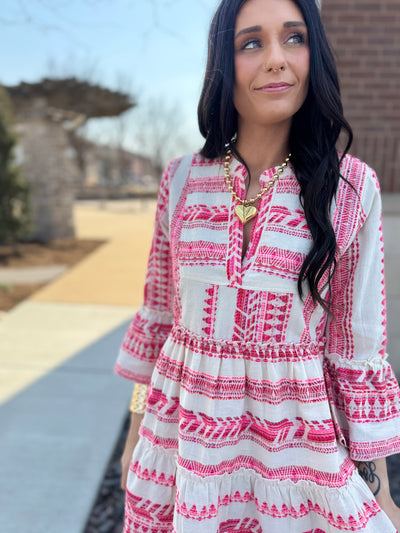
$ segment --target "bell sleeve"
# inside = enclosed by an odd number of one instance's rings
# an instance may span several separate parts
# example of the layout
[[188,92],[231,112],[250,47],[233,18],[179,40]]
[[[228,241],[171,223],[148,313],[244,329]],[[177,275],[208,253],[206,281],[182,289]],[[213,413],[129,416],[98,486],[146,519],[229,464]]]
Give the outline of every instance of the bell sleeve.
[[[369,461],[400,452],[400,391],[395,375],[387,359],[386,346],[386,306],[384,272],[384,247],[383,243],[381,198],[378,181],[373,171],[369,169],[369,173],[361,193],[360,214],[356,229],[349,245],[338,261],[337,268],[332,281],[332,297],[334,318],[328,318],[325,330],[326,341],[324,359],[324,371],[332,415],[339,441],[349,449],[350,457],[356,461]],[[352,210],[352,206],[347,204],[345,208],[349,214]]]
[[148,263],[144,291],[144,298],[142,306],[132,320],[123,339],[115,365],[114,370],[118,375],[138,383],[149,384],[157,358],[171,330],[173,321],[173,278],[169,239],[169,204],[170,166],[163,174],[159,190],[156,213],[155,226]]

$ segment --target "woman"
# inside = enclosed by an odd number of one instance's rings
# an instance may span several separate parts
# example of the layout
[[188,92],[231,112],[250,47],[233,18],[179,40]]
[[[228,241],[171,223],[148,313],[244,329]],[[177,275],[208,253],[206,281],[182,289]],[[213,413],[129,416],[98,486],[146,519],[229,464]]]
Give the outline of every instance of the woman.
[[[342,531],[393,533],[400,527],[400,512],[389,496],[385,457],[400,451],[399,387],[385,356],[385,307],[379,186],[374,172],[364,163],[346,154],[353,134],[343,116],[334,61],[326,39],[315,0],[222,0],[211,26],[208,63],[199,108],[200,129],[206,140],[202,152],[172,162],[162,178],[143,306],[128,329],[115,369],[120,375],[151,387],[133,398],[131,427],[122,461],[122,487],[126,489],[125,532],[196,532],[332,533]],[[335,146],[342,129],[350,136],[345,154],[339,157]]]

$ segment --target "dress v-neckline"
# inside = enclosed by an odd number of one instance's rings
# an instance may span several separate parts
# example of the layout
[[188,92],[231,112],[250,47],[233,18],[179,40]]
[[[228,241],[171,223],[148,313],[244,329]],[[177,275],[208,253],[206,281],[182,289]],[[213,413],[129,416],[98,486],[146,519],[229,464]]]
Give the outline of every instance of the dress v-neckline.
[[243,278],[252,265],[256,258],[260,240],[262,234],[265,229],[266,222],[270,208],[266,206],[271,203],[273,189],[272,189],[260,199],[258,205],[259,210],[253,222],[247,247],[243,255],[244,231],[244,226],[235,213],[235,209],[237,202],[232,198],[230,207],[229,228],[229,232],[226,269],[229,286],[241,286]]
[[[234,211],[237,203],[229,192],[231,198],[230,202],[229,229],[226,270],[229,286],[241,286],[243,278],[252,265],[256,258],[260,240],[265,228],[269,213],[275,188],[274,186],[259,199],[257,204],[258,212],[253,222],[247,247],[243,255],[244,233],[244,226]],[[244,199],[246,195],[244,180],[246,173],[246,167],[233,158],[232,163],[233,172],[232,173],[232,181],[234,189],[239,197]],[[260,187],[263,187],[276,171],[276,167],[264,171],[259,178]]]

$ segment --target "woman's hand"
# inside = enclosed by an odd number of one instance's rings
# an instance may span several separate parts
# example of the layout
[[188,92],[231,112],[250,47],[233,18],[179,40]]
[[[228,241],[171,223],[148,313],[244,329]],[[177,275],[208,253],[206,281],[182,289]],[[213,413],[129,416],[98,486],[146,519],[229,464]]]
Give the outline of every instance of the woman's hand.
[[126,486],[130,463],[134,449],[139,439],[139,428],[144,416],[136,413],[131,413],[131,418],[129,432],[126,441],[123,453],[121,457],[121,489],[126,491]]

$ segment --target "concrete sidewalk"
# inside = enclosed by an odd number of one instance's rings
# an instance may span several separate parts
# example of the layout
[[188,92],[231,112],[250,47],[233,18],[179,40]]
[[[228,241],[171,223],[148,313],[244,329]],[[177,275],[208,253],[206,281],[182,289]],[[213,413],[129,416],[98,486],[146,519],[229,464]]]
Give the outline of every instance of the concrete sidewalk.
[[[120,307],[26,302],[9,315],[2,326],[0,347],[2,376],[2,394],[8,394],[8,399],[0,408],[1,437],[0,442],[0,532],[5,533],[50,533],[82,533],[112,451],[126,415],[132,385],[112,373],[113,359],[134,308]],[[4,362],[6,352],[10,359]],[[21,324],[25,324],[22,336]]]
[[[136,204],[125,202],[105,204],[101,210],[93,201],[77,204],[75,215],[79,238],[108,239],[106,243],[77,265],[8,313],[0,322],[0,425],[0,533],[82,533],[128,409],[133,384],[113,374],[113,367],[121,340],[131,317],[141,302],[147,257],[153,228],[154,202],[143,212],[137,212]],[[400,377],[400,329],[397,323],[400,312],[400,284],[399,280],[400,254],[400,195],[384,197],[385,214],[384,221],[389,318],[389,345],[390,361]]]
[[110,239],[92,254],[4,316],[0,323],[0,412],[0,529],[1,533],[82,533],[128,410],[133,384],[114,374],[113,367],[122,338],[130,320],[142,299],[144,277],[154,219],[154,202],[149,202],[147,211],[139,213],[125,205],[123,210],[101,209],[94,203],[77,204],[75,215],[78,238]]
[[24,268],[0,268],[0,284],[4,283],[7,284],[23,284],[27,282],[35,284],[43,283],[47,283],[64,273],[67,269],[67,265],[51,265],[49,266],[40,266]]

